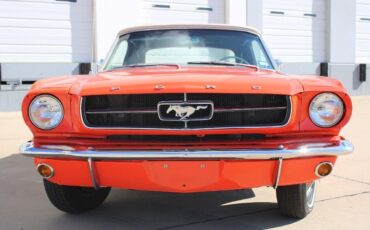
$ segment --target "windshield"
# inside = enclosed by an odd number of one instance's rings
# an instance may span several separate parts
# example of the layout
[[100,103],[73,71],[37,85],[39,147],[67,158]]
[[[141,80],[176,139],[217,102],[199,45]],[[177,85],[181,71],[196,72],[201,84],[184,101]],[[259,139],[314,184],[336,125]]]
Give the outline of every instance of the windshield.
[[117,68],[121,68],[138,65],[172,64],[183,65],[193,65],[223,63],[231,63],[253,65],[265,69],[273,69],[272,63],[263,46],[261,41],[257,35],[245,32],[223,30],[193,29],[183,29],[179,30],[166,30],[144,31],[136,32],[124,35],[120,37],[110,56],[107,60],[104,70],[111,70]]

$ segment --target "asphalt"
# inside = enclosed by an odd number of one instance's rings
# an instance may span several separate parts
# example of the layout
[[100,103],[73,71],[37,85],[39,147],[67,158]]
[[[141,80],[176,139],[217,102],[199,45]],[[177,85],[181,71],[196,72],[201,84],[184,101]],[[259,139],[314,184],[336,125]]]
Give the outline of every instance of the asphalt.
[[271,188],[259,188],[251,190],[189,194],[179,194],[118,190],[114,189],[106,201],[99,209],[81,215],[68,215],[57,210],[49,202],[43,189],[42,180],[36,173],[33,166],[32,159],[24,157],[18,154],[18,146],[32,136],[23,123],[20,113],[0,113],[0,230],[59,229],[202,229],[370,229],[370,124],[370,97],[353,97],[354,111],[352,119],[342,132],[342,135],[351,140],[356,148],[354,154],[338,159],[334,172],[330,177],[320,180],[317,193],[315,209],[309,216],[302,220],[297,220],[281,216],[276,204],[275,191]]

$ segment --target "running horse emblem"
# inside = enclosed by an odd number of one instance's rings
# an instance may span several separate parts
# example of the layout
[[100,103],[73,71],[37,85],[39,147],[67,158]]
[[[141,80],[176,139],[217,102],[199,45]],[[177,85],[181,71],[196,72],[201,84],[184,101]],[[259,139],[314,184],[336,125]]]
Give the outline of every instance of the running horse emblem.
[[180,117],[180,120],[184,120],[188,118],[195,113],[195,111],[207,109],[208,107],[208,105],[204,106],[198,106],[194,107],[190,106],[174,105],[170,105],[166,112],[168,114],[173,111],[175,111],[175,117]]

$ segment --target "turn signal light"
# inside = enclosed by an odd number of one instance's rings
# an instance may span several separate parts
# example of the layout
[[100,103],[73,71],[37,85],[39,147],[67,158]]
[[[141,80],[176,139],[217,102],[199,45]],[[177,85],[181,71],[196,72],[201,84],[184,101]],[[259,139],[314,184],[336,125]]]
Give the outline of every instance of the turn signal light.
[[333,164],[330,162],[322,162],[316,166],[315,173],[318,177],[323,177],[327,176],[332,173],[333,168]]
[[54,169],[50,166],[46,164],[40,164],[37,166],[37,170],[38,172],[43,178],[48,179],[54,176]]

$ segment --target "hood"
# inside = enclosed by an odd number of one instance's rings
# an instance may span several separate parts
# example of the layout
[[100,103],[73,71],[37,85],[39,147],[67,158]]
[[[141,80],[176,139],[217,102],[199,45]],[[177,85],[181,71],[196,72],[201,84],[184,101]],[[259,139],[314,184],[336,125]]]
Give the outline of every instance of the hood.
[[72,84],[69,93],[82,96],[91,95],[116,94],[178,93],[242,93],[295,95],[304,90],[299,80],[273,71],[262,70],[258,71],[252,68],[238,67],[183,67],[179,68],[173,67],[162,66],[158,67],[153,67],[135,68],[105,72],[93,76],[80,78]]
[[64,76],[48,78],[40,80],[37,81],[33,84],[31,89],[34,91],[42,91],[40,92],[47,90],[57,90],[64,91],[68,93],[73,84],[77,81],[80,81],[84,79],[89,77],[90,76],[82,75],[75,75],[73,76]]
[[342,83],[338,80],[334,78],[330,77],[326,77],[307,75],[301,75],[297,76],[291,76],[292,78],[296,79],[301,82],[304,91],[307,92],[327,91],[328,92],[339,92],[346,93],[346,90]]

